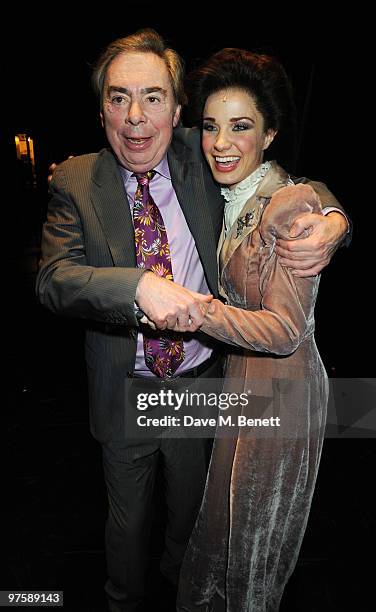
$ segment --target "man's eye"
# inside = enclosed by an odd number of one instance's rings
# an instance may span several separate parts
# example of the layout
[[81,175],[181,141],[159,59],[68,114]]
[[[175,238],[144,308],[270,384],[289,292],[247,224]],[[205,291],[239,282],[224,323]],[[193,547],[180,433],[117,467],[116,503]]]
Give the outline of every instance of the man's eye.
[[117,95],[119,96],[113,96],[110,100],[111,104],[117,105],[121,105],[121,104],[125,103],[125,99],[123,96]]
[[152,104],[157,104],[161,102],[160,98],[156,96],[148,96],[147,101]]
[[214,125],[210,123],[205,123],[204,121],[203,126],[203,130],[210,132],[215,131],[215,129],[216,129]]

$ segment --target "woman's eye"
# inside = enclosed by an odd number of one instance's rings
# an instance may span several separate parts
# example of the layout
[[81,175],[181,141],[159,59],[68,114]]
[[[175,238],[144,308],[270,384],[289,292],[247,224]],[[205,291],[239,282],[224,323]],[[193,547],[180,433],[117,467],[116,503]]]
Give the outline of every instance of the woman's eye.
[[237,123],[233,126],[233,130],[236,131],[242,131],[250,129],[251,127],[249,124],[245,123]]
[[214,129],[216,129],[214,125],[210,123],[205,123],[204,121],[203,126],[203,130],[211,132],[216,130]]

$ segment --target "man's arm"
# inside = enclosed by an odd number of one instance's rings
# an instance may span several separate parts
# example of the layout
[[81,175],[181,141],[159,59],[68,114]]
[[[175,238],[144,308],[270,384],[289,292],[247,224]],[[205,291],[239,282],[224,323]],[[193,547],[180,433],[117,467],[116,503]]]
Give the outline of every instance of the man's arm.
[[202,296],[144,270],[137,268],[113,267],[109,258],[108,266],[97,267],[88,264],[86,253],[85,236],[79,212],[73,197],[66,189],[65,171],[59,168],[50,184],[52,198],[49,205],[47,220],[43,228],[42,257],[37,282],[37,292],[42,303],[54,312],[66,315],[122,325],[139,326],[134,307],[135,301],[145,313],[158,323],[161,329],[177,320],[190,331],[195,331],[202,322],[203,314],[199,304],[207,304],[213,296]]
[[79,212],[72,197],[65,190],[65,181],[64,172],[59,168],[50,184],[51,198],[48,209],[47,220],[43,227],[42,248],[42,256],[36,286],[40,302],[54,312],[69,316],[85,318],[110,323],[130,325],[138,325],[134,312],[132,297],[135,293],[142,271],[137,269],[112,267],[109,259],[108,266],[98,267],[87,264],[85,237]]
[[308,213],[300,216],[296,219],[290,231],[290,236],[295,238],[301,235],[301,239],[292,241],[284,240],[278,240],[276,244],[276,252],[280,257],[280,263],[285,266],[291,268],[294,275],[300,277],[315,276],[330,262],[331,258],[348,233],[349,229],[349,222],[341,205],[323,183],[315,182],[300,178],[299,182],[310,184],[319,196],[323,210],[335,208],[343,212],[336,212],[332,210],[325,216]]

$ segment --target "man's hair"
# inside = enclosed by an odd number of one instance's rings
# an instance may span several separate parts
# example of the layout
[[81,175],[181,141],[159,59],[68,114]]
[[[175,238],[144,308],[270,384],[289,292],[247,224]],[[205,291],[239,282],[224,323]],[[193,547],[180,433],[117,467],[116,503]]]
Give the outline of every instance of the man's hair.
[[99,58],[95,64],[92,76],[92,82],[95,91],[100,98],[100,105],[103,106],[104,88],[104,84],[107,71],[110,64],[117,56],[126,53],[151,53],[158,56],[164,61],[169,74],[171,84],[176,104],[186,104],[186,98],[184,90],[184,63],[182,59],[176,51],[167,47],[165,42],[161,36],[153,29],[148,28],[140,30],[135,33],[123,38],[117,39],[108,46]]

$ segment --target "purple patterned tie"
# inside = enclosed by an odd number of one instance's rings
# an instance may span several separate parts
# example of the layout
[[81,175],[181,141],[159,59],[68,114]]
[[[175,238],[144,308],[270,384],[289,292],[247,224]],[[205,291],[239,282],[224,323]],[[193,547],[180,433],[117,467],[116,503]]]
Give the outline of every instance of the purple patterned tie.
[[[156,175],[154,170],[141,175],[136,175],[138,186],[136,191],[133,212],[137,265],[142,268],[149,269],[156,274],[169,280],[173,280],[169,243],[163,219],[159,209],[155,203],[149,192],[149,181]],[[160,378],[168,378],[172,376],[184,359],[184,347],[182,337],[172,332],[163,332],[163,336],[159,336],[160,332],[155,333],[146,329],[143,335],[145,360],[147,367]]]

